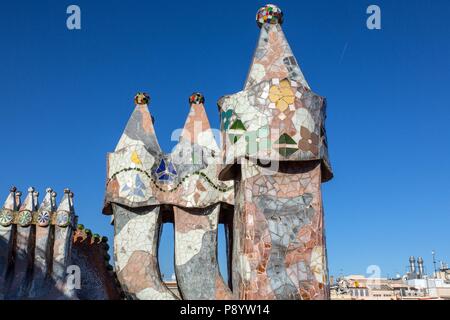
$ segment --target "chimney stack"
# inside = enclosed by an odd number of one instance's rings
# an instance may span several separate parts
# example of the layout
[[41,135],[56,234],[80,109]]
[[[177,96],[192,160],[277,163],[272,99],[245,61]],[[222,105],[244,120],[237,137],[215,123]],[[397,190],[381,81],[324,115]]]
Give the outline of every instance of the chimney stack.
[[422,257],[418,257],[417,264],[418,262],[418,268],[419,278],[422,278],[424,275],[424,262]]
[[415,258],[416,257],[412,256],[409,258],[410,268],[410,274],[413,275],[416,273],[416,267]]

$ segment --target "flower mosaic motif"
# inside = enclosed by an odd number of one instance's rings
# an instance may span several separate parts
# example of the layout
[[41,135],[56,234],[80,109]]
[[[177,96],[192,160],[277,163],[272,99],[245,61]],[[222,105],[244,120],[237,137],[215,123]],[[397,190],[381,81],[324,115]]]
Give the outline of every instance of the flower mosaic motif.
[[158,167],[155,171],[158,181],[164,183],[171,182],[176,178],[177,174],[177,172],[171,162],[165,159],[161,159],[160,163]]
[[29,226],[32,222],[32,214],[30,211],[26,210],[21,212],[20,211],[19,218],[19,224],[23,227]]
[[295,100],[295,94],[288,79],[284,79],[277,85],[273,85],[270,89],[269,94],[269,98],[271,102],[275,103],[277,109],[283,112],[288,109],[290,105],[294,104]]
[[139,174],[135,174],[133,179],[128,180],[124,185],[121,190],[121,193],[123,193],[127,195],[127,197],[137,196],[143,198],[145,197],[145,191],[146,187],[141,178]]
[[42,211],[38,213],[37,221],[39,226],[44,227],[48,226],[50,222],[50,217],[51,217],[49,212],[47,211]]
[[70,213],[66,211],[58,211],[57,213],[56,224],[61,227],[67,227],[70,223]]
[[9,210],[4,209],[0,211],[0,224],[5,227],[6,227],[12,224],[13,220],[13,213]]
[[306,128],[302,126],[300,132],[302,137],[298,144],[299,148],[303,151],[310,151],[315,156],[317,156],[319,152],[318,146],[319,144],[319,136],[316,134],[311,132]]

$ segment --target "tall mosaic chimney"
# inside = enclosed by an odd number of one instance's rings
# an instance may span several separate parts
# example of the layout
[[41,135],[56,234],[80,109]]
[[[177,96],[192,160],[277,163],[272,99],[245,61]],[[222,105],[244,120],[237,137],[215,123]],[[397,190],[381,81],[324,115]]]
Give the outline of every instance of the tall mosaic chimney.
[[324,98],[312,92],[282,31],[283,14],[279,7],[268,4],[257,12],[256,20],[260,30],[260,36],[247,79],[243,91],[221,98],[218,104],[221,118],[224,163],[219,177],[223,180],[235,180],[235,202],[233,246],[233,292],[238,299],[320,300],[329,299],[329,286],[321,188],[321,183],[331,180],[333,175],[329,161],[325,127],[326,103]]

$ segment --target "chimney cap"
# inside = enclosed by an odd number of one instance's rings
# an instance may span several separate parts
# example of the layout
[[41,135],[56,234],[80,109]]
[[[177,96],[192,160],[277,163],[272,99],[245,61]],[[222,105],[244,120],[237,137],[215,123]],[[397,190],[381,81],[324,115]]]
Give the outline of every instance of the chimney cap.
[[205,103],[205,99],[202,93],[196,92],[197,93],[193,93],[189,98],[189,103],[190,105],[195,104],[203,104]]
[[272,4],[267,4],[259,9],[256,15],[256,21],[259,28],[261,28],[265,23],[274,24],[280,24],[280,26],[283,22],[283,13],[281,9],[277,6]]
[[139,92],[135,95],[134,100],[135,104],[138,105],[147,105],[149,104],[151,99],[149,95],[150,94],[148,94],[144,92]]

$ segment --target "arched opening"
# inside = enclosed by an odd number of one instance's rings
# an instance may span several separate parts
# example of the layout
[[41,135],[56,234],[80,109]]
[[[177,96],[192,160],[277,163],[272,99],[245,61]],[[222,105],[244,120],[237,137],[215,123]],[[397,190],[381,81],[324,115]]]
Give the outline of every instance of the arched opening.
[[174,217],[173,208],[169,206],[162,206],[161,208],[162,218],[158,244],[158,262],[162,280],[170,291],[180,298],[180,295],[175,275],[175,257],[174,240],[175,236],[174,225]]
[[227,283],[228,283],[231,275],[229,273],[228,262],[227,243],[227,239],[225,229],[225,225],[223,224],[219,224],[218,230],[217,251],[217,256],[219,268],[221,274],[226,284]]
[[234,207],[226,204],[222,204],[219,216],[218,241],[218,259],[220,271],[225,283],[228,283],[228,287],[232,290],[232,270],[233,242],[233,225]]
[[158,257],[159,267],[161,274],[161,279],[165,282],[173,281],[172,276],[175,273],[174,268],[175,263],[174,260],[174,228],[173,223],[168,222],[161,225],[158,250]]

